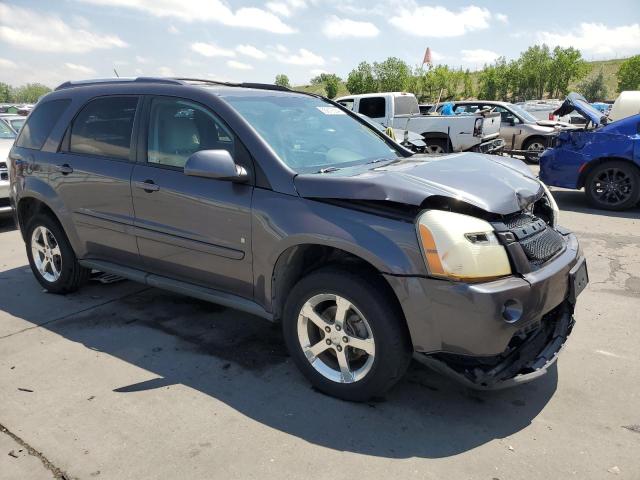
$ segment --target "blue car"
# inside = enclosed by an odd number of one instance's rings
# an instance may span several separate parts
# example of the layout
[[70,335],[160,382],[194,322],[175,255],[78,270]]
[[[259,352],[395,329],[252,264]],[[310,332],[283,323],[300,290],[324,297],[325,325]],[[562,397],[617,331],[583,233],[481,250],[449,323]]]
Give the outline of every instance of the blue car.
[[584,129],[560,132],[554,140],[554,147],[545,151],[540,158],[540,179],[548,185],[572,189],[584,189],[590,204],[597,208],[612,210],[624,210],[632,207],[640,201],[640,114],[609,123],[603,113],[593,107],[579,94],[571,93],[560,108],[555,113],[563,116],[575,110],[587,120]]

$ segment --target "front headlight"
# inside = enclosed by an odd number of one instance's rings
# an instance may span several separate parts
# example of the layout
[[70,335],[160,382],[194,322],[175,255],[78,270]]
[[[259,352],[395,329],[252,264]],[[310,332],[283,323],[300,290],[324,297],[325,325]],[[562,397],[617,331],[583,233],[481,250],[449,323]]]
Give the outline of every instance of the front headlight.
[[553,196],[547,186],[541,181],[541,184],[544,190],[553,214],[553,218],[551,220],[551,227],[555,228],[558,224],[559,220],[559,208]]
[[429,210],[422,213],[418,218],[416,226],[419,240],[426,263],[432,276],[460,281],[484,281],[491,280],[511,274],[511,269],[505,248],[500,244],[491,225],[487,222],[478,218],[451,212],[436,210]]

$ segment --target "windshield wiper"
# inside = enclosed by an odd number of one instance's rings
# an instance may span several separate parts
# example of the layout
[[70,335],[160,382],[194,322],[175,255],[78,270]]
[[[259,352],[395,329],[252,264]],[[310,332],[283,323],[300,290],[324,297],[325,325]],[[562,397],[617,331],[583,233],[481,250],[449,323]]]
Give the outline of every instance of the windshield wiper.
[[316,172],[315,173],[323,174],[340,170],[340,168],[336,167],[325,167],[327,168],[323,168]]

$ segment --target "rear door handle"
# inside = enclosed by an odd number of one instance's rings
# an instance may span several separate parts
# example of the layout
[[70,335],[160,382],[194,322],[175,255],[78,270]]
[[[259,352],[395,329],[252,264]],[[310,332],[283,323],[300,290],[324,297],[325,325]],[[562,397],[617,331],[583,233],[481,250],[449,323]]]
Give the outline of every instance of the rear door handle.
[[73,168],[70,165],[66,164],[62,164],[64,165],[59,165],[55,166],[55,170],[65,175],[69,174],[73,172]]
[[144,181],[138,181],[134,182],[135,187],[145,190],[148,193],[155,192],[153,191],[158,191],[160,187],[151,180],[152,179],[148,179]]

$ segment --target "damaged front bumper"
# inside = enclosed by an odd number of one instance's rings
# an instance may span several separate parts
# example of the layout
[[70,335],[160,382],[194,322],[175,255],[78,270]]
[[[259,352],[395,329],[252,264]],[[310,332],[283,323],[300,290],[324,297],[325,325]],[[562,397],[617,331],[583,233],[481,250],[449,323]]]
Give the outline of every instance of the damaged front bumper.
[[504,150],[505,146],[504,140],[500,138],[495,138],[497,139],[490,140],[482,143],[476,146],[475,151],[485,154],[495,154],[500,153]]
[[434,370],[451,377],[470,388],[481,390],[493,390],[506,388],[531,381],[545,374],[556,361],[574,325],[573,306],[568,300],[544,316],[539,327],[532,331],[515,336],[507,352],[495,357],[478,359],[446,354],[429,355],[421,353],[413,355],[417,360]]

